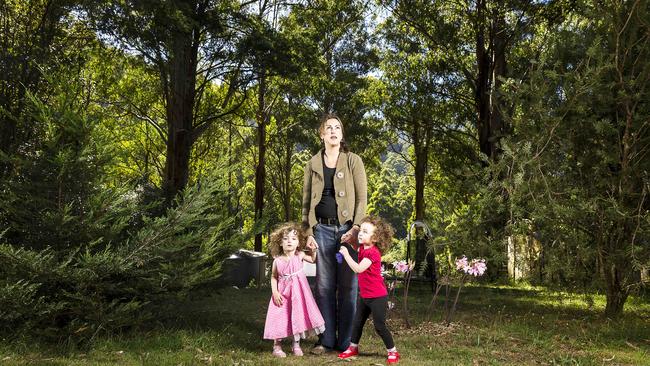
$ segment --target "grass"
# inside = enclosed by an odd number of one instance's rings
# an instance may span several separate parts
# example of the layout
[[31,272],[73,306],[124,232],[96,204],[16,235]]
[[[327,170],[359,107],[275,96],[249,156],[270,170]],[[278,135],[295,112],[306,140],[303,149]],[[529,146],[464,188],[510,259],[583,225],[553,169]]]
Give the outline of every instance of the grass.
[[[414,284],[411,289],[409,301],[411,328],[406,328],[398,310],[391,312],[389,324],[402,357],[401,365],[650,365],[650,303],[644,298],[631,298],[626,305],[625,315],[616,321],[603,318],[604,297],[596,295],[587,302],[584,296],[545,291],[541,288],[525,288],[486,286],[470,286],[463,289],[453,321],[448,327],[441,320],[440,302],[433,314],[427,314],[431,293],[423,284]],[[385,365],[385,351],[371,324],[367,324],[361,342],[361,356],[352,361],[339,361],[333,353],[320,356],[307,355],[301,358],[289,355],[285,360],[271,357],[271,342],[261,339],[270,292],[268,288],[239,289],[225,288],[207,298],[191,302],[179,310],[175,319],[151,325],[150,329],[117,336],[99,338],[88,351],[63,351],[56,347],[30,344],[26,341],[14,341],[0,346],[0,363],[11,365],[302,365],[376,365]],[[303,341],[303,349],[307,352],[315,338]]]

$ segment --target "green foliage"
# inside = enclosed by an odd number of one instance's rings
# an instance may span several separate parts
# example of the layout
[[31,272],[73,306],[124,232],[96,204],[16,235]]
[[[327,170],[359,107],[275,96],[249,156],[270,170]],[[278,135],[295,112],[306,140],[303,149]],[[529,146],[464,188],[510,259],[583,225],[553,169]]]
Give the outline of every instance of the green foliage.
[[189,291],[198,287],[208,285],[214,281],[220,270],[221,260],[229,255],[239,239],[236,235],[229,237],[223,236],[231,227],[233,219],[222,204],[229,194],[227,182],[223,176],[227,169],[215,169],[214,175],[203,182],[187,189],[177,201],[175,207],[169,209],[163,217],[145,218],[144,227],[127,244],[120,246],[119,251],[129,264],[142,268],[142,276],[152,287],[169,294],[174,294],[180,298],[186,297]]
[[[649,265],[650,220],[647,201],[649,160],[645,157],[650,140],[647,133],[647,117],[650,112],[650,65],[639,61],[648,59],[647,23],[643,22],[648,11],[648,3],[642,2],[613,9],[586,7],[556,34],[548,55],[530,69],[530,80],[525,83],[509,83],[509,95],[518,106],[510,117],[516,133],[504,143],[504,159],[500,168],[503,176],[509,177],[500,185],[510,198],[510,231],[514,233],[533,234],[541,238],[546,281],[574,288],[588,289],[593,285],[607,293],[606,314],[618,317],[629,294],[639,288],[638,272]],[[601,20],[593,24],[584,22],[585,18]]]
[[[105,184],[107,177],[104,168],[112,158],[103,136],[95,134],[96,116],[87,110],[78,95],[83,90],[75,79],[46,102],[30,94],[29,117],[39,125],[39,135],[23,154],[13,156],[14,173],[2,181],[5,198],[0,204],[0,218],[3,231],[0,249],[0,331],[4,334],[26,334],[51,340],[90,341],[99,333],[129,329],[153,318],[154,313],[164,317],[166,306],[175,300],[187,298],[193,291],[213,285],[220,272],[221,263],[231,252],[238,237],[232,234],[232,217],[222,203],[228,198],[228,168],[217,168],[199,184],[187,189],[163,215],[153,218],[148,213],[158,210],[148,202],[148,190],[128,188],[128,181],[119,186]],[[60,80],[50,79],[53,85],[64,86]]]
[[[283,24],[294,39],[298,39],[312,54],[305,52],[301,77],[290,81],[291,98],[302,102],[311,112],[308,120],[302,121],[304,128],[316,131],[318,116],[324,112],[336,112],[341,118],[344,125],[346,140],[353,151],[358,153],[364,158],[364,162],[372,166],[375,162],[374,158],[386,144],[378,144],[377,138],[381,136],[382,122],[373,115],[377,106],[372,91],[373,79],[367,76],[376,68],[377,56],[375,51],[371,46],[372,37],[369,31],[370,27],[368,13],[364,1],[330,0],[316,0],[305,6],[295,6]],[[317,133],[312,133],[306,142],[312,151],[321,146]]]
[[141,229],[123,243],[112,243],[100,238],[93,242],[79,243],[76,249],[49,247],[40,251],[24,249],[16,245],[4,244],[0,246],[0,316],[3,334],[28,334],[52,340],[90,341],[99,333],[129,329],[144,322],[170,314],[167,305],[186,298],[194,291],[213,285],[220,272],[221,262],[234,250],[235,237],[227,238],[224,234],[232,223],[221,203],[227,194],[226,186],[217,173],[214,178],[189,189],[163,217],[145,219]]
[[[92,86],[92,99],[96,102],[89,105],[89,109],[96,115],[98,122],[95,127],[95,136],[102,139],[103,146],[111,151],[112,160],[106,165],[107,185],[118,186],[119,182],[139,180],[145,184],[160,186],[165,164],[165,141],[162,128],[165,123],[165,108],[161,96],[160,84],[155,69],[137,57],[122,53],[118,48],[98,47],[88,54],[89,59],[85,66],[85,77]],[[110,64],[104,61],[110,59]]]
[[41,69],[50,74],[56,74],[78,68],[85,60],[84,52],[94,39],[94,35],[82,24],[75,22],[70,14],[76,2],[65,0],[60,1],[32,0],[26,1],[8,0],[0,3],[0,99],[0,178],[10,173],[12,168],[11,161],[5,161],[15,154],[23,154],[26,145],[33,143],[32,139],[39,131],[39,126],[29,119],[29,112],[25,106],[29,104],[27,93],[45,98],[59,86],[50,83],[42,77]]
[[[32,143],[25,145],[21,154],[11,155],[9,160],[14,168],[11,175],[1,182],[6,193],[5,198],[0,204],[0,221],[6,228],[5,238],[24,247],[35,249],[50,247],[57,249],[72,249],[103,236],[107,241],[114,240],[121,230],[120,227],[102,226],[105,220],[119,213],[115,208],[115,198],[107,196],[101,187],[105,174],[103,168],[111,158],[99,140],[94,138],[93,131],[97,122],[93,115],[84,111],[85,105],[79,102],[76,93],[82,93],[82,85],[72,81],[65,90],[59,90],[48,100],[48,104],[31,94],[27,94],[29,102],[21,120],[25,123],[34,123],[33,133],[37,136]],[[64,84],[60,80],[48,76],[48,81],[58,88]]]
[[370,184],[368,202],[368,214],[373,215],[380,215],[390,223],[395,230],[395,234],[396,238],[405,238],[409,223],[413,206],[413,192],[410,178],[412,173],[412,167],[405,162],[395,153],[388,153],[385,160],[381,165],[381,169],[377,172],[369,171],[368,178]]
[[435,248],[437,262],[451,268],[455,259],[465,255],[470,258],[485,258],[488,262],[486,278],[491,281],[504,281],[507,259],[505,239],[505,229],[497,219],[507,214],[507,206],[496,184],[489,182],[490,168],[480,173],[470,177],[470,182],[464,182],[475,188],[476,192],[472,195],[455,193],[447,199],[438,199],[435,210],[442,214],[431,221],[434,237],[431,243]]

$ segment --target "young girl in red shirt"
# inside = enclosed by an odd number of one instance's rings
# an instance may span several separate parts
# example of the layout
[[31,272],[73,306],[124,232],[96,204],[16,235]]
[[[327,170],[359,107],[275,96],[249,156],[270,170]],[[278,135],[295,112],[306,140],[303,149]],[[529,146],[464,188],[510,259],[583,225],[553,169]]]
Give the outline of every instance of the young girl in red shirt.
[[354,272],[358,274],[359,294],[351,341],[350,345],[347,350],[338,355],[338,359],[345,359],[358,355],[358,346],[366,320],[372,314],[375,329],[382,339],[388,352],[387,363],[391,364],[399,362],[400,355],[395,347],[392,336],[386,325],[387,296],[388,292],[381,274],[381,253],[386,251],[390,245],[394,231],[390,225],[379,217],[369,216],[361,221],[360,230],[358,235],[359,249],[358,254],[359,262],[357,263],[350,255],[346,246],[341,246],[340,252],[347,263]]

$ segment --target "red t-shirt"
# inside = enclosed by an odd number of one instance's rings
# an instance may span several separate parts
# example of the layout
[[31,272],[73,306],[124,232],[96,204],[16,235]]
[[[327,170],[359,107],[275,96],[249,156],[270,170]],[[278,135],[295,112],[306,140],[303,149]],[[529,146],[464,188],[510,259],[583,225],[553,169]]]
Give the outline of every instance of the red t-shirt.
[[368,258],[373,263],[366,270],[358,274],[358,279],[360,294],[361,298],[376,298],[389,295],[388,294],[383,277],[381,275],[381,254],[378,248],[375,246],[365,249],[363,245],[360,245],[358,254],[359,264],[364,258]]

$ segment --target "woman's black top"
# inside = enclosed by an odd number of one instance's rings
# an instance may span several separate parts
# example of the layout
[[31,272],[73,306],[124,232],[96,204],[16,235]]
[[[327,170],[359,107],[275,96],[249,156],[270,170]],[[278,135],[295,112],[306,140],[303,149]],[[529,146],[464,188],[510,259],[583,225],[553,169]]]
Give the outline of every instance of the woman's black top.
[[322,154],[323,163],[322,164],[323,168],[324,186],[321,199],[315,208],[315,216],[318,218],[338,218],[334,184],[334,177],[336,169],[327,167],[324,160],[324,154]]

